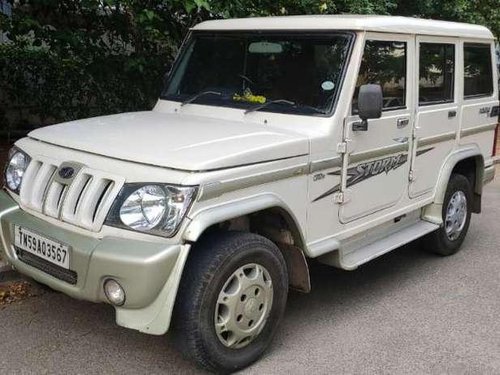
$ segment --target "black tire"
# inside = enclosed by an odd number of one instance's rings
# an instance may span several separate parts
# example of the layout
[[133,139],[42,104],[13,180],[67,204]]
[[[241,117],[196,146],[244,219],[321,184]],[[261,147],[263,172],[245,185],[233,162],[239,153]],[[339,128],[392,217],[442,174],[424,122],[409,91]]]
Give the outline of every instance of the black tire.
[[471,186],[469,180],[464,176],[460,174],[452,174],[449,181],[444,199],[442,212],[443,222],[445,221],[447,209],[450,201],[454,194],[460,191],[464,193],[467,201],[467,210],[465,224],[459,235],[456,239],[450,239],[446,232],[445,223],[437,230],[423,238],[423,247],[428,251],[441,256],[451,256],[459,251],[467,233],[470,223],[471,216],[472,192]]
[[[251,233],[229,232],[221,232],[208,235],[192,248],[178,292],[173,315],[172,328],[174,341],[183,354],[204,369],[218,373],[230,373],[246,367],[258,359],[270,344],[284,313],[288,291],[288,278],[286,264],[282,254],[275,244],[265,238]],[[229,277],[237,270],[249,263],[261,264],[268,272],[272,281],[273,297],[268,318],[258,336],[245,347],[237,349],[225,347],[217,335],[214,324],[214,317],[216,305],[219,294]]]

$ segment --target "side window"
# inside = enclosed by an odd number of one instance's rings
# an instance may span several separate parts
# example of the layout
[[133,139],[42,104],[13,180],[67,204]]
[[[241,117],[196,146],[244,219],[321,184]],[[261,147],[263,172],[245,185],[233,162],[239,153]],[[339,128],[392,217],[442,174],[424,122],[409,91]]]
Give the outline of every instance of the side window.
[[419,105],[424,105],[453,102],[454,98],[454,82],[455,60],[455,46],[451,44],[420,43],[419,72]]
[[361,64],[354,97],[352,110],[353,114],[357,114],[357,99],[360,86],[367,84],[381,84],[384,98],[383,103],[384,110],[392,110],[406,107],[406,53],[407,49],[406,42],[367,40],[365,46],[364,55]]
[[475,44],[465,43],[464,48],[464,94],[465,98],[471,98],[479,96],[490,96],[493,92],[493,79],[492,68],[491,49],[489,44]]

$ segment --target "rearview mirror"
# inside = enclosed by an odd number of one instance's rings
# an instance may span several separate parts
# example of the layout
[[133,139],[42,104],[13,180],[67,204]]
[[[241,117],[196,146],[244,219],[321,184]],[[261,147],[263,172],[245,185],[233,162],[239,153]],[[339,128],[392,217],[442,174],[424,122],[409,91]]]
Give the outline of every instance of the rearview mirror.
[[382,114],[383,104],[383,96],[382,87],[377,84],[367,84],[361,86],[359,90],[358,99],[358,114],[362,121],[356,124],[356,128],[353,127],[353,130],[358,131],[366,131],[368,128],[368,120],[373,119],[380,118]]
[[253,54],[279,54],[283,52],[283,47],[282,45],[278,43],[264,42],[254,42],[249,45],[248,51]]

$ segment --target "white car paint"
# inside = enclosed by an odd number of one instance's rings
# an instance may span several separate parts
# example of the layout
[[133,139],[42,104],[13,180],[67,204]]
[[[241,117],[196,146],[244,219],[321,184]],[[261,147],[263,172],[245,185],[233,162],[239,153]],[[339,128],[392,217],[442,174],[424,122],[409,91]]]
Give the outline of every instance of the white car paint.
[[[494,50],[494,40],[490,31],[481,26],[397,17],[369,16],[305,16],[213,21],[203,23],[193,28],[193,32],[239,30],[351,30],[356,36],[335,112],[328,117],[303,116],[264,112],[245,114],[243,110],[194,104],[182,107],[176,102],[159,100],[153,111],[117,115],[77,121],[36,130],[16,145],[35,159],[49,160],[55,167],[66,161],[80,162],[93,171],[121,176],[125,182],[161,182],[199,187],[199,194],[177,234],[171,238],[161,238],[106,226],[94,231],[83,229],[32,210],[14,197],[23,210],[55,226],[97,239],[120,237],[174,244],[196,242],[206,228],[219,222],[270,207],[279,207],[288,212],[297,227],[305,255],[345,269],[351,269],[433,229],[440,225],[443,196],[452,167],[463,157],[479,156],[491,178],[492,148],[496,119],[481,113],[481,108],[498,106],[498,75],[493,71],[493,95],[463,100],[463,69],[461,48],[465,42],[486,43]],[[386,113],[379,119],[370,121],[367,132],[354,132],[351,125],[360,119],[351,113],[351,105],[366,40],[401,40],[408,43],[407,108]],[[457,52],[453,102],[437,106],[419,107],[417,96],[417,51],[420,38],[456,44]],[[349,169],[374,160],[369,153],[398,144],[401,140],[406,143],[407,164],[396,170],[381,174],[349,188],[346,183]],[[162,333],[167,331],[175,294],[160,295],[154,304],[139,311],[119,309],[119,324],[150,333]],[[451,137],[435,143],[434,148],[419,159],[417,153],[420,144],[449,133]],[[409,118],[407,127],[397,128],[398,119]],[[322,199],[316,199],[337,186],[339,191]],[[174,290],[182,272],[183,264],[178,266]],[[449,110],[457,110],[457,117],[448,121]],[[182,256],[187,258],[188,246]]]
[[394,34],[398,33],[403,34],[445,36],[472,38],[493,39],[493,34],[484,26],[452,22],[394,16],[366,15],[308,15],[306,16],[266,17],[256,17],[240,19],[233,19],[206,21],[195,26],[192,30],[346,30],[369,31]]
[[233,167],[308,154],[309,146],[307,138],[295,132],[272,128],[263,124],[239,121],[231,121],[191,115],[183,113],[163,113],[156,111],[129,113],[80,120],[38,129],[30,133],[28,137],[49,143],[118,159],[131,161],[174,169],[190,171],[201,171]]

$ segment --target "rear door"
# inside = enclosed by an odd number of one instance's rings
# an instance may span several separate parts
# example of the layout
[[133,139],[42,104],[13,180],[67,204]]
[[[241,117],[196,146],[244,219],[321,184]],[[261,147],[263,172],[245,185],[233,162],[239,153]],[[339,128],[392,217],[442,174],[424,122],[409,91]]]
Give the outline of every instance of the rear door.
[[464,64],[463,79],[463,97],[462,118],[460,140],[460,144],[475,144],[480,148],[487,162],[487,158],[492,155],[492,151],[495,131],[498,117],[498,88],[497,84],[498,80],[495,63],[495,46],[489,41],[485,41],[465,40],[463,44],[463,56]]
[[[414,82],[411,78],[414,67],[414,36],[367,33],[363,59],[360,67],[352,109],[352,115],[346,119],[344,135],[348,141],[347,169],[343,174],[345,178],[344,202],[339,212],[341,222],[347,223],[395,205],[407,194],[409,167],[409,141],[412,132],[413,102],[413,88]],[[360,86],[366,84],[381,84],[384,95],[384,105],[382,118],[370,120],[366,131],[354,131],[352,125],[360,121],[357,111],[357,97]]]
[[412,175],[409,193],[411,198],[424,197],[433,193],[444,159],[454,148],[458,132],[460,115],[459,110],[458,80],[457,61],[459,61],[459,41],[454,38],[447,38],[424,36],[418,36],[417,41],[417,76],[416,80],[417,96],[414,136],[414,145],[412,155]]

